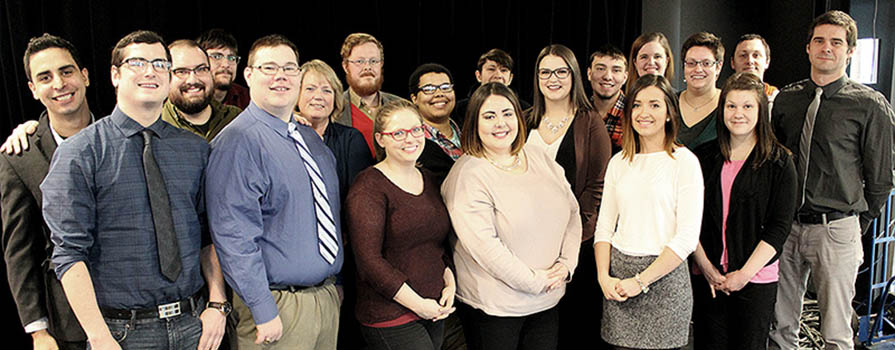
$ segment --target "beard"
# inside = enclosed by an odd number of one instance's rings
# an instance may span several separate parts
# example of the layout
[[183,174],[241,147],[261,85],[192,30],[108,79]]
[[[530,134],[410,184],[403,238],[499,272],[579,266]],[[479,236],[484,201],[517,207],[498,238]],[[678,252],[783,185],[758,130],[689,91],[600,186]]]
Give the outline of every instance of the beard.
[[350,88],[356,93],[361,96],[367,96],[372,95],[378,92],[381,88],[383,80],[383,74],[381,71],[380,74],[374,81],[369,83],[364,81],[363,79],[357,79],[353,78],[350,74],[346,75],[346,79]]
[[235,75],[231,73],[228,77],[221,75],[219,78],[219,73],[225,72],[229,74],[229,70],[223,69],[216,71],[213,77],[214,89],[218,90],[222,90],[224,91],[229,90],[230,86],[235,79]]
[[206,90],[205,96],[201,98],[188,99],[183,96],[184,91],[197,86],[201,88],[205,89],[205,84],[191,84],[189,85],[185,85],[181,87],[179,92],[170,96],[172,104],[180,111],[187,114],[195,114],[201,112],[208,106],[213,95],[210,90]]

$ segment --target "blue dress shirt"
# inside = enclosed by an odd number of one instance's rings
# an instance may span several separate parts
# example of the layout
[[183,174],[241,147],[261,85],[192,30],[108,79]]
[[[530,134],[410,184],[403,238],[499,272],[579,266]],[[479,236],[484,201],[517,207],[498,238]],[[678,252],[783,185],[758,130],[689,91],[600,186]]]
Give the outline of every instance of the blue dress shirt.
[[146,129],[116,107],[111,115],[92,124],[60,144],[54,155],[48,174],[42,184],[44,217],[51,232],[51,238],[55,246],[52,259],[57,275],[60,279],[74,263],[83,261],[90,272],[99,306],[122,309],[146,308],[183,299],[196,293],[204,284],[200,270],[200,251],[203,239],[207,234],[203,201],[202,178],[209,154],[209,147],[203,139],[187,131],[178,129],[159,119],[149,127],[159,139],[152,142],[153,152],[166,182],[183,265],[182,273],[176,281],[170,282],[160,272],[155,233],[142,161],[143,145],[142,130]]
[[[341,270],[344,249],[340,249],[335,264],[328,264],[318,252],[317,226],[310,180],[295,143],[287,133],[288,124],[252,103],[211,142],[212,150],[206,174],[206,194],[211,232],[225,278],[250,309],[256,325],[267,322],[278,316],[277,306],[269,289],[269,285],[288,285],[309,286],[317,284]],[[299,131],[321,171],[334,217],[340,217],[339,188],[335,158],[313,129],[299,125]],[[336,219],[337,236],[341,247],[341,221]]]

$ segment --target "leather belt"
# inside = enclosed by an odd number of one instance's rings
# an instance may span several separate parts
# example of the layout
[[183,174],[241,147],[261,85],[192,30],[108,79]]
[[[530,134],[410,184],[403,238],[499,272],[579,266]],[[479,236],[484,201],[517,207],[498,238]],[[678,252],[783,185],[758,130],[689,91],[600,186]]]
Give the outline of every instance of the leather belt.
[[199,292],[194,295],[179,301],[174,302],[141,309],[119,309],[100,307],[101,312],[104,317],[115,319],[122,319],[126,320],[135,319],[143,319],[156,318],[163,319],[177,316],[186,313],[192,312],[198,306]]
[[331,277],[325,279],[317,284],[310,286],[286,285],[270,285],[269,289],[273,291],[287,291],[293,293],[311,288],[320,287],[335,279]]
[[833,221],[849,217],[855,215],[850,213],[834,212],[830,212],[828,213],[797,213],[796,217],[796,221],[802,224],[824,224]]

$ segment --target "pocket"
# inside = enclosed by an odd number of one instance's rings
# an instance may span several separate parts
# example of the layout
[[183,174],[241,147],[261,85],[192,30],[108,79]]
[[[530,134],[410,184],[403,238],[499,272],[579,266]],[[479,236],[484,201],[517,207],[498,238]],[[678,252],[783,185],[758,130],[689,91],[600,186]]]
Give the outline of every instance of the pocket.
[[830,222],[828,222],[825,226],[828,235],[834,243],[845,244],[855,244],[860,236],[860,225],[856,216],[852,216]]
[[106,319],[106,322],[112,336],[119,344],[123,344],[128,335],[131,325],[129,324],[129,320]]

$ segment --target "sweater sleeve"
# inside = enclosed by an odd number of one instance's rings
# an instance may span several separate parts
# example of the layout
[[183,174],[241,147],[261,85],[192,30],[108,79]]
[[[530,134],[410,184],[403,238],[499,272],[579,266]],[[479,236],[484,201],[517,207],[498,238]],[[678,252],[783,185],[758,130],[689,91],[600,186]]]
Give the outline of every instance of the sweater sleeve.
[[[451,171],[442,188],[443,195],[458,241],[458,248],[467,251],[474,261],[482,267],[484,271],[514,289],[532,294],[540,294],[547,285],[546,271],[532,269],[520,259],[502,242],[497,233],[494,202],[491,196],[490,188],[492,184],[486,182],[475,170],[482,171],[483,169],[467,169],[470,163],[457,163]],[[576,215],[575,220],[579,220]]]
[[[772,180],[771,184],[768,208],[762,232],[760,233],[759,238],[772,246],[776,251],[778,257],[791,229],[792,219],[796,210],[797,204],[797,174],[792,157],[786,157],[782,159],[784,166],[777,172],[777,176]],[[774,166],[771,163],[766,166]]]
[[666,246],[684,261],[695,250],[699,240],[704,201],[704,187],[702,174],[698,159],[688,150],[681,148],[675,154],[678,164],[676,182],[676,213],[669,213],[676,218],[674,235]]
[[386,227],[386,220],[388,215],[389,201],[383,185],[373,173],[379,170],[371,169],[358,175],[354,184],[349,191],[346,201],[347,220],[349,236],[356,260],[358,277],[387,299],[392,299],[403,284],[408,280],[407,276],[387,261],[383,255],[383,243],[387,234]]
[[560,253],[557,262],[561,263],[567,267],[569,271],[569,278],[570,280],[578,264],[579,252],[581,248],[582,234],[582,217],[583,211],[579,214],[580,210],[577,199],[565,179],[562,166],[545,156],[543,163],[550,167],[555,178],[560,187],[566,192],[569,204],[570,211],[569,218],[562,241]]
[[590,118],[588,133],[589,137],[588,148],[585,154],[587,164],[587,170],[584,190],[578,199],[582,221],[583,229],[582,239],[589,239],[594,232],[597,220],[597,214],[600,207],[603,194],[604,180],[607,165],[611,155],[611,144],[605,124],[601,118],[595,114],[588,112],[582,116]]
[[615,232],[616,226],[618,219],[618,211],[616,187],[618,175],[619,162],[627,161],[622,158],[623,152],[620,152],[610,160],[606,170],[605,183],[603,189],[603,196],[596,226],[594,243],[601,242],[611,243],[611,239]]

